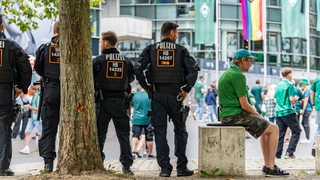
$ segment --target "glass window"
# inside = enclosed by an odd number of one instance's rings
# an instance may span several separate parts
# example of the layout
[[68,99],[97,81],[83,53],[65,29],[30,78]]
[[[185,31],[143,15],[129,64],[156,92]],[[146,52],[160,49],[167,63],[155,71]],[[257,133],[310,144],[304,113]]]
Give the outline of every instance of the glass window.
[[123,7],[123,5],[120,9],[120,15],[125,15],[134,16],[134,8],[132,7]]
[[277,34],[275,33],[269,33],[269,41],[267,42],[268,44],[268,51],[273,52],[277,52],[278,50],[278,43]]
[[301,53],[302,52],[301,54],[307,54],[307,49],[306,51],[307,47],[306,40],[302,40],[302,46],[301,51],[302,49]]
[[132,4],[133,2],[133,0],[120,0],[120,4]]
[[310,55],[316,55],[316,46],[317,48],[316,43],[316,38],[314,37],[310,37]]
[[227,57],[232,57],[235,51],[237,51],[238,47],[238,45],[237,32],[227,32],[227,48],[226,46],[227,52]]
[[291,51],[291,47],[290,49],[291,46],[291,42],[290,39],[286,38],[288,39],[282,39],[282,51],[284,51],[288,53],[292,52]]
[[240,10],[239,6],[233,5],[221,5],[221,18],[233,19],[237,19],[241,17],[238,16]]
[[135,41],[135,49],[136,51],[140,51],[144,50],[144,48],[151,44],[150,40],[141,40],[139,41]]
[[168,19],[172,20],[173,18],[177,17],[176,15],[177,11],[176,13],[176,7],[174,6],[157,6],[156,9],[156,18],[159,19]]
[[312,14],[310,14],[309,18],[310,16],[310,26],[316,27],[317,17],[316,15]]
[[178,0],[178,3],[182,3],[191,2],[194,0]]
[[263,51],[263,41],[252,41],[251,43],[252,45],[251,50],[256,51]]
[[293,39],[292,40],[292,53],[299,54],[301,53],[300,39],[296,38],[295,38]]
[[191,32],[187,31],[188,32],[179,32],[178,37],[178,44],[179,44],[187,48],[188,49],[192,48],[191,47]]
[[176,0],[156,0],[157,3],[175,3]]
[[100,18],[100,11],[95,9],[91,9],[90,12],[90,20],[91,28],[92,36],[99,36],[100,34],[99,30]]
[[276,65],[277,63],[277,55],[273,55],[269,54],[267,55],[268,61],[269,64],[267,65]]
[[280,6],[279,0],[268,0],[267,3],[268,1],[268,5],[273,6]]
[[136,6],[136,13],[135,15],[139,17],[147,18],[151,19],[155,19],[155,6]]
[[270,21],[281,22],[281,9],[269,8],[267,10],[267,20]]
[[290,53],[291,53],[291,43],[290,39],[282,39],[281,48],[282,46],[281,54],[282,52],[281,57],[281,65],[284,66],[291,66],[291,62],[292,56],[287,54]]
[[177,8],[177,17],[180,18],[189,18],[194,17],[194,6],[192,5],[180,5],[176,6]]
[[309,1],[310,7],[310,12],[315,12],[316,14],[317,10],[317,6],[316,8],[317,4],[316,0],[311,0]]
[[149,4],[149,0],[135,0],[135,3],[138,4]]

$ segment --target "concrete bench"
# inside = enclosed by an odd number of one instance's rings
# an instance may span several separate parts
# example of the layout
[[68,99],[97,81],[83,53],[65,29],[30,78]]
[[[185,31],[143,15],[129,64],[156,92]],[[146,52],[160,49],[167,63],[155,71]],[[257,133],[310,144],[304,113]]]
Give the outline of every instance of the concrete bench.
[[222,125],[221,123],[218,124],[209,124],[206,126],[199,126],[198,166],[199,173],[205,173],[214,176],[218,175],[222,175],[243,176],[245,173],[245,137],[246,135],[244,127],[238,126]]

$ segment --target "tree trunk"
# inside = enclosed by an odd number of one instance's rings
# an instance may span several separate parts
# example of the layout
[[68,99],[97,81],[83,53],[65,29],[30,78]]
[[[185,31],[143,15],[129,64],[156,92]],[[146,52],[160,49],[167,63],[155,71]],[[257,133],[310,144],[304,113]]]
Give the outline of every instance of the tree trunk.
[[91,38],[90,23],[89,18],[90,14],[90,0],[59,0],[60,27],[59,31],[60,37],[60,56],[61,60],[60,64],[61,96],[60,119],[60,127],[59,125],[60,134],[58,160],[57,172],[61,174],[78,174],[83,171],[104,170],[98,144],[96,120],[94,104],[93,76],[92,69],[92,59]]

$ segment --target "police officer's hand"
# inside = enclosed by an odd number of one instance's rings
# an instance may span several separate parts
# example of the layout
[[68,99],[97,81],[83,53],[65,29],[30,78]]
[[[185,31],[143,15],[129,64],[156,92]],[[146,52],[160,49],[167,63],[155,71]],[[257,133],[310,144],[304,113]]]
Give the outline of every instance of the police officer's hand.
[[188,94],[189,93],[185,91],[181,88],[182,97],[182,101],[184,101],[186,97]]

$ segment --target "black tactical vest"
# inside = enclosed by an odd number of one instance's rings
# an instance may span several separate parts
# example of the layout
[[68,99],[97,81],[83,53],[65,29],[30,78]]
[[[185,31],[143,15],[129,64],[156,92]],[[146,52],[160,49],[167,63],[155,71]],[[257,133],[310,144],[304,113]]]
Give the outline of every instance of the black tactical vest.
[[99,66],[100,66],[99,70],[96,84],[99,89],[102,89],[108,91],[124,91],[128,89],[129,80],[128,79],[128,70],[126,66],[126,64],[125,57],[117,53],[113,53],[109,54],[106,54],[102,55],[103,60]]
[[163,42],[158,42],[152,45],[150,54],[151,54],[150,68],[148,73],[150,73],[150,79],[151,83],[176,83],[180,84],[183,83],[184,77],[184,73],[182,65],[182,62],[183,58],[181,58],[182,51],[182,47],[179,45],[172,42],[168,42],[162,41]]
[[48,78],[58,80],[60,76],[60,51],[59,44],[56,44],[52,42],[48,43],[47,42],[44,52],[44,56],[45,60],[44,61],[44,76]]
[[0,36],[0,83],[9,83],[14,82],[14,64],[13,64],[15,59],[13,49],[13,43],[10,41]]

